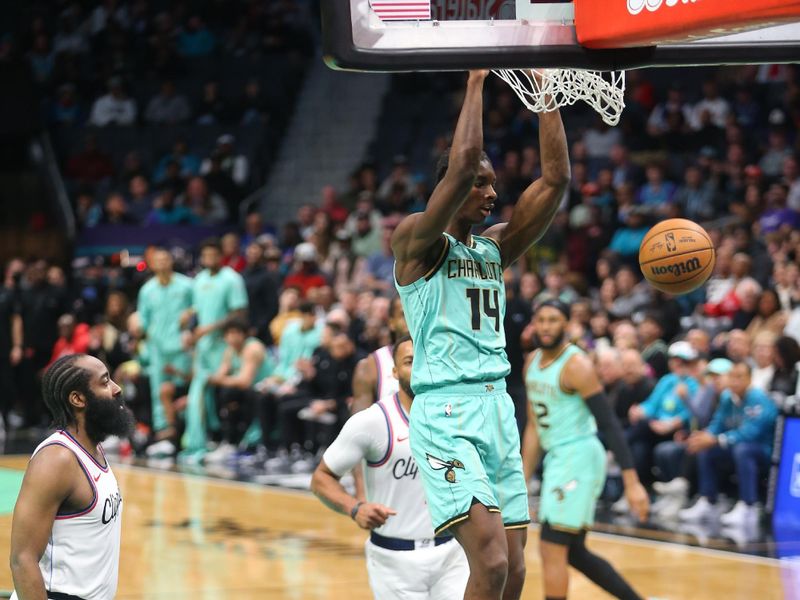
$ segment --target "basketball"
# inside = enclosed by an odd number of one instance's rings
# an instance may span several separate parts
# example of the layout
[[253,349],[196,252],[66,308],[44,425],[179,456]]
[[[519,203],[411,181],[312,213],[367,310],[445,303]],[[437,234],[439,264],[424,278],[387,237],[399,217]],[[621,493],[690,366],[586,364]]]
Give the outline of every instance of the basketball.
[[705,283],[713,271],[716,258],[714,246],[707,232],[698,224],[690,220],[674,218],[660,222],[649,230],[642,241],[639,251],[639,262],[643,275],[654,288],[672,294],[684,294],[696,289]]

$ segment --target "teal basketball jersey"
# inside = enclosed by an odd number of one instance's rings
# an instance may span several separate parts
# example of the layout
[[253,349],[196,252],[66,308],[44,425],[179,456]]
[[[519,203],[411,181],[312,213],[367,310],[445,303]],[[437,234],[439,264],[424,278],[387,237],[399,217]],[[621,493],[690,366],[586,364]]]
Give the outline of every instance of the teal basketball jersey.
[[396,283],[414,345],[414,356],[411,385],[416,394],[458,383],[492,382],[506,377],[511,369],[506,355],[503,322],[506,306],[505,290],[499,244],[490,238],[472,235],[469,246],[444,233],[445,243],[440,256],[428,274],[413,283],[403,286]]
[[534,411],[541,446],[544,450],[596,434],[597,429],[595,420],[584,400],[577,393],[564,391],[560,383],[561,374],[565,364],[572,356],[584,352],[579,348],[570,344],[565,347],[556,359],[543,367],[541,363],[541,351],[536,351],[527,371],[526,382],[527,395]]

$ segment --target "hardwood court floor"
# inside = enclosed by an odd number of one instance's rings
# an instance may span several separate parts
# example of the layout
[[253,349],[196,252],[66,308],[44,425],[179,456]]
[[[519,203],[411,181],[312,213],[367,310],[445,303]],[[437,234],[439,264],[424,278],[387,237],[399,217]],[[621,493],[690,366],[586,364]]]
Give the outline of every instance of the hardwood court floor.
[[[216,600],[220,598],[307,600],[366,600],[371,598],[363,556],[364,534],[349,520],[326,509],[310,494],[194,476],[181,475],[118,465],[114,467],[124,498],[124,519],[118,599]],[[644,595],[662,598],[702,600],[800,599],[800,568],[772,560],[599,534],[590,537],[589,545],[615,564]],[[523,599],[541,599],[541,577],[536,551],[537,533],[532,529],[527,552],[528,576]],[[7,563],[11,515],[0,516],[0,553],[4,567],[0,569],[0,589],[12,588]],[[611,598],[573,571],[570,599]],[[0,457],[0,467],[23,469],[28,457]]]

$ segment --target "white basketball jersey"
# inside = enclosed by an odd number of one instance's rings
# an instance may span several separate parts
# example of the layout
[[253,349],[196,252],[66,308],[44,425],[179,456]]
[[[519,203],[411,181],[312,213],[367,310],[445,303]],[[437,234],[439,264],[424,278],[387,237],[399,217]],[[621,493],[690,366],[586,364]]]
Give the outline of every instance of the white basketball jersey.
[[418,468],[410,450],[408,418],[396,394],[380,401],[367,410],[382,410],[389,437],[388,447],[384,456],[377,462],[366,461],[364,472],[366,494],[369,501],[391,507],[398,513],[380,527],[374,530],[382,536],[416,540],[434,538],[434,532]]
[[46,446],[59,445],[66,447],[76,456],[94,493],[94,500],[89,506],[79,512],[57,514],[45,551],[39,562],[46,589],[51,592],[76,596],[86,600],[109,600],[115,597],[117,587],[121,530],[122,498],[114,475],[104,455],[106,466],[99,464],[67,431],[58,431],[38,445],[33,455]]
[[390,397],[399,391],[399,382],[393,375],[394,362],[392,352],[392,346],[388,345],[380,348],[371,354],[376,364],[377,372],[377,385],[376,396],[377,400],[382,400]]

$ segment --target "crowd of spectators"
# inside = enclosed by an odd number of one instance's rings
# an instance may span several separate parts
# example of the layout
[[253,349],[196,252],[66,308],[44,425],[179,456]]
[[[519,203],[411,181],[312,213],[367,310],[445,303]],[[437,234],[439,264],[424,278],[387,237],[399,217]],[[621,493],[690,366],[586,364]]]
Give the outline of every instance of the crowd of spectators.
[[[778,409],[798,388],[800,307],[800,70],[795,65],[707,69],[693,88],[664,73],[638,71],[629,73],[626,110],[620,127],[611,129],[582,109],[565,110],[573,181],[545,238],[505,274],[508,303],[505,325],[512,370],[508,387],[524,420],[523,353],[532,350],[531,310],[543,299],[557,298],[572,305],[568,337],[591,354],[628,437],[641,479],[661,495],[658,513],[689,520],[719,515],[721,490],[740,502],[726,520],[735,524],[752,517],[760,500]],[[403,155],[388,164],[363,163],[343,189],[323,188],[318,201],[304,205],[277,231],[254,212],[218,243],[206,243],[197,257],[183,249],[149,249],[141,269],[91,266],[66,275],[58,266],[14,260],[7,267],[0,299],[0,353],[6,389],[4,412],[10,427],[45,424],[35,378],[50,361],[66,352],[88,351],[108,361],[140,418],[139,436],[153,454],[190,450],[207,462],[232,460],[239,451],[250,464],[302,470],[346,416],[356,362],[402,331],[393,283],[390,235],[404,214],[423,209],[433,182]],[[92,192],[78,193],[76,204],[80,223],[234,223],[228,194],[246,178],[247,163],[237,158],[233,139],[219,138],[219,153],[202,160],[180,143],[149,172],[132,157],[101,208]],[[66,54],[68,66],[92,44],[129,28],[154,27],[143,50],[160,69],[219,46],[234,53],[262,50],[275,39],[249,33],[249,20],[237,21],[225,37],[204,27],[204,20],[178,10],[139,21],[134,6],[110,1],[90,15],[102,34],[89,35],[79,19],[63,19],[56,34],[37,43],[38,53]],[[704,288],[678,298],[654,290],[642,280],[636,263],[639,245],[650,225],[661,219],[680,215],[703,223],[716,245],[718,262]],[[508,220],[518,194],[540,173],[536,120],[498,80],[490,80],[485,113],[485,146],[497,174],[498,203],[491,222]],[[152,382],[153,315],[142,320],[140,286],[152,273],[163,286],[171,285],[173,263],[193,279],[189,293],[170,303],[170,322],[184,364],[163,363],[157,386]],[[198,126],[225,113],[213,84],[204,89],[202,106],[195,108],[167,81],[143,111],[145,120],[195,119]],[[119,81],[109,81],[109,95],[100,96],[86,118],[100,125],[105,105],[117,106],[116,118],[138,118]],[[89,137],[85,155],[64,166],[68,177],[112,177]],[[431,157],[446,149],[463,82],[444,86],[442,100],[454,108],[430,151]],[[208,300],[200,286],[224,273],[219,304],[204,317]],[[199,364],[197,355],[204,342],[220,357],[214,369]],[[401,87],[407,95],[431,80],[420,75]],[[213,394],[193,396],[192,384],[201,378]],[[203,404],[207,420],[195,423],[191,411]],[[40,67],[53,86],[60,81],[43,61]],[[701,499],[689,510],[684,508],[693,489]],[[218,449],[205,457],[207,434]],[[108,17],[127,6],[123,23]],[[738,489],[726,478],[734,470]]]
[[[64,177],[81,229],[106,224],[214,224],[238,222],[238,204],[261,180],[253,177],[253,169],[264,170],[264,165],[251,165],[253,152],[236,139],[235,132],[250,129],[281,130],[292,107],[294,78],[281,71],[278,81],[270,81],[270,73],[258,73],[258,65],[274,59],[302,73],[313,51],[314,19],[312,3],[302,0],[163,1],[159,0],[33,1],[22,34],[5,38],[27,60],[41,95],[43,118],[60,143]],[[163,143],[131,142],[122,130],[159,131],[164,139],[175,139],[172,150],[164,152]],[[209,144],[203,135],[181,136],[187,126],[212,131],[217,143]],[[252,60],[253,70],[238,77],[236,67]],[[101,135],[104,130],[113,130],[114,135]],[[84,140],[81,148],[73,140]]]

